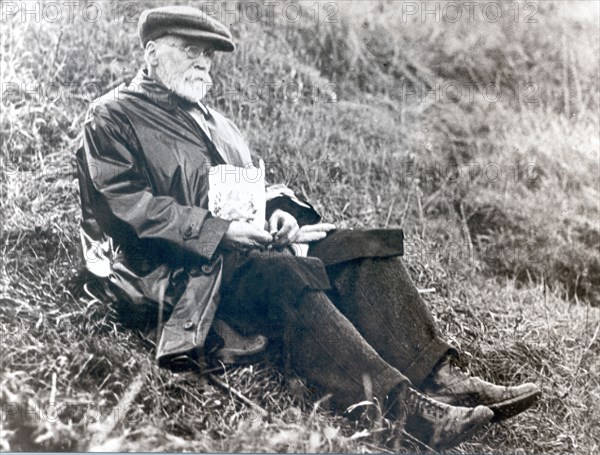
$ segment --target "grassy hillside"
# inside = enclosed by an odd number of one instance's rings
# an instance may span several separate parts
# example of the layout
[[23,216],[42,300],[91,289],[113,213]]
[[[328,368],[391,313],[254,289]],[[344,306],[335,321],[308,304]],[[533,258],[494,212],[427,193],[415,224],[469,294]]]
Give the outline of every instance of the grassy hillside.
[[[239,3],[218,4],[217,15],[229,20],[239,46],[235,54],[218,56],[214,68],[215,87],[209,101],[239,125],[256,153],[270,163],[272,181],[285,181],[314,202],[326,219],[341,226],[404,227],[407,236],[406,261],[419,288],[436,289],[424,295],[448,338],[464,352],[463,367],[497,383],[537,382],[544,390],[543,400],[531,411],[489,429],[453,451],[457,453],[590,453],[600,451],[600,383],[600,240],[598,4],[594,2],[513,3],[503,2],[503,17],[494,21],[494,11],[477,9],[451,24],[454,13],[446,8],[445,22],[402,11],[402,1],[363,1],[314,4],[301,2],[301,14],[282,3],[270,14],[257,15]],[[88,101],[135,75],[143,60],[136,33],[137,14],[147,2],[132,4],[97,3],[103,15],[93,22],[76,7],[72,21],[40,7],[39,18],[9,14],[0,25],[2,42],[1,191],[2,289],[0,299],[0,446],[2,450],[130,450],[367,452],[420,450],[402,437],[397,424],[382,417],[351,421],[331,414],[309,398],[303,382],[264,363],[214,372],[216,376],[268,411],[266,418],[205,378],[159,370],[153,362],[153,342],[123,327],[106,303],[95,299],[80,257],[78,191],[72,160]]]

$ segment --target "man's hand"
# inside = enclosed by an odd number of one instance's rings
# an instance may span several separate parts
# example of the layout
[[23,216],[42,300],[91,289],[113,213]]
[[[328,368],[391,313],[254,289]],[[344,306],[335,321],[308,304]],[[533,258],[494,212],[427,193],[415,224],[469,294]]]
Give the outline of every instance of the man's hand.
[[300,230],[296,242],[301,243],[308,243],[313,242],[324,239],[330,231],[336,229],[335,225],[328,223],[319,223],[319,224],[303,226]]
[[300,229],[297,220],[290,214],[282,210],[278,209],[273,212],[268,222],[269,233],[272,235],[272,244],[276,247],[284,247],[296,241]]
[[233,250],[264,249],[272,243],[273,238],[266,230],[258,228],[248,223],[241,221],[232,221],[229,226],[221,241],[221,245],[226,249]]

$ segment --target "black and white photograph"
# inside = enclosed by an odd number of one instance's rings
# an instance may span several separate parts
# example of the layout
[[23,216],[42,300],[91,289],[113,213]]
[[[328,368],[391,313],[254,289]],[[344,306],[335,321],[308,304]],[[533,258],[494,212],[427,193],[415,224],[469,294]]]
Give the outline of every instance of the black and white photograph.
[[376,453],[429,454],[594,454],[600,449],[600,0],[497,1],[401,0],[1,0],[0,5],[0,249],[0,452]]

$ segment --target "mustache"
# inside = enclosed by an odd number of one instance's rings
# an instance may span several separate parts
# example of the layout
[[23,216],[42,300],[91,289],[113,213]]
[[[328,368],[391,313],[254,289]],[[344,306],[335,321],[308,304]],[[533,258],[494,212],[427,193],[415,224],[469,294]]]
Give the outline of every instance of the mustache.
[[212,86],[212,80],[211,76],[207,73],[203,73],[191,72],[187,71],[182,76],[182,80],[188,83],[194,84],[199,82],[207,84]]
[[184,71],[183,76],[190,75],[201,75],[204,77],[210,78],[210,74],[209,71],[204,68],[195,67],[191,67]]
[[209,87],[212,86],[213,82],[212,78],[208,70],[197,66],[193,66],[178,74],[172,72],[169,79],[177,85],[184,85],[190,88],[198,84],[201,84]]

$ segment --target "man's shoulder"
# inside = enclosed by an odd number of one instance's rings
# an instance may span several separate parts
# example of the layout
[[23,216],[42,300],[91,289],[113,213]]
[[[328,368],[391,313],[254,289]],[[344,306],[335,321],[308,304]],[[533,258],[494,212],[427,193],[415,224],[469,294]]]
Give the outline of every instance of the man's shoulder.
[[132,88],[130,84],[123,83],[97,98],[92,101],[88,109],[87,116],[88,120],[92,118],[108,120],[118,122],[129,118],[135,109],[141,107],[139,104],[145,102],[144,98],[137,95],[137,91]]
[[122,105],[123,101],[120,95],[123,83],[121,86],[116,87],[92,101],[88,108],[88,116],[109,116],[113,113],[117,112],[122,109]]
[[92,101],[91,107],[105,109],[111,111],[122,109],[126,107],[140,102],[144,98],[139,96],[140,91],[136,86],[131,83],[121,83],[121,84]]

